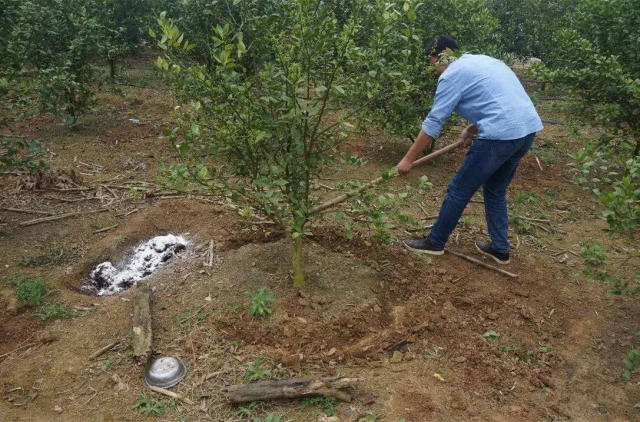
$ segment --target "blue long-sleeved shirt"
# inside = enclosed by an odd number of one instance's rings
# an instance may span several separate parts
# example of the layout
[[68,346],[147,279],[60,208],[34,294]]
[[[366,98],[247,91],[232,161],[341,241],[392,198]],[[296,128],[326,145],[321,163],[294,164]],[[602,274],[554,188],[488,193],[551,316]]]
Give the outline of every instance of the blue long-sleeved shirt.
[[532,102],[514,72],[501,61],[484,55],[464,54],[448,66],[439,78],[433,105],[422,125],[423,131],[435,139],[439,136],[445,120],[454,111],[478,127],[478,138],[495,140],[517,139],[544,128]]

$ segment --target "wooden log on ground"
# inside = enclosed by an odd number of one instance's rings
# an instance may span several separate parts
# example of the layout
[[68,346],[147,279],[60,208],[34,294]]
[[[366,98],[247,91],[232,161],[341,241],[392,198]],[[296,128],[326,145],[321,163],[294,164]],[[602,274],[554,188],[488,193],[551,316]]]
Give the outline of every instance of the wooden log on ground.
[[228,400],[232,403],[242,403],[255,401],[285,399],[289,399],[314,396],[321,396],[332,397],[344,401],[351,401],[352,397],[345,389],[352,386],[360,379],[336,376],[332,377],[315,379],[295,378],[257,382],[250,384],[242,384],[230,386],[223,390],[227,393]]
[[134,356],[141,364],[146,364],[152,352],[152,342],[151,305],[151,292],[148,290],[141,290],[134,300],[134,306],[132,330],[132,343]]

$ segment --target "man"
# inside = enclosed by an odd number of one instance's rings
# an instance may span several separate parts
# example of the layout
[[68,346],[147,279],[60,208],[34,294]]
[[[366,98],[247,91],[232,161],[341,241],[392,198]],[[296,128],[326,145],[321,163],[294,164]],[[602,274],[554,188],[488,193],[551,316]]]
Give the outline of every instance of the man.
[[502,61],[483,55],[464,54],[456,60],[452,53],[459,46],[453,37],[441,35],[433,39],[427,48],[427,52],[439,78],[433,105],[415,142],[398,165],[399,175],[406,175],[416,159],[439,135],[445,120],[453,110],[472,123],[461,133],[460,138],[469,149],[462,165],[450,183],[438,217],[428,236],[424,238],[405,240],[404,245],[413,252],[442,255],[448,238],[456,226],[464,209],[475,192],[482,186],[484,196],[486,220],[491,241],[476,241],[476,248],[502,265],[509,263],[508,220],[506,198],[506,190],[514,175],[521,158],[527,153],[537,132],[544,127],[530,99],[514,73]]

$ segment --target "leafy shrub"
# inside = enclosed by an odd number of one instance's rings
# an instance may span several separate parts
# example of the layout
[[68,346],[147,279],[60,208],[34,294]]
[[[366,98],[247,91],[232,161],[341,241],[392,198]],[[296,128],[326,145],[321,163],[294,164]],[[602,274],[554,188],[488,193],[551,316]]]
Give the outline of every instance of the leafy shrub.
[[272,313],[272,305],[276,298],[264,288],[262,288],[256,293],[247,292],[251,299],[250,309],[249,310],[250,314],[254,316],[261,317],[268,315]]
[[48,168],[49,164],[44,158],[45,154],[45,150],[40,142],[33,140],[25,140],[13,138],[3,137],[0,140],[0,171],[6,171],[15,169],[28,171],[34,173]]
[[602,215],[607,219],[610,230],[617,231],[631,231],[637,228],[640,224],[640,156],[636,156],[635,158],[627,160],[625,172],[623,176],[612,184],[612,189],[599,193],[599,199],[607,208]]

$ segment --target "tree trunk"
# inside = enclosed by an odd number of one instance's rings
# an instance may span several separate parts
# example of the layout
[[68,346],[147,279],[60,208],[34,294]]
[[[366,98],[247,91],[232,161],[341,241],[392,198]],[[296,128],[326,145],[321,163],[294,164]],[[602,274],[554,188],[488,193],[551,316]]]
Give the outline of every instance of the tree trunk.
[[328,378],[313,379],[294,378],[279,380],[265,381],[249,384],[232,385],[223,390],[227,393],[228,400],[232,403],[242,403],[263,400],[288,399],[295,398],[317,396],[333,397],[343,401],[351,401],[352,396],[343,389],[350,387],[359,380],[355,378],[332,377]]
[[301,287],[306,285],[306,281],[304,276],[303,267],[303,236],[300,236],[293,240],[292,249],[293,265],[294,279],[294,283],[293,283],[295,287]]
[[113,81],[115,79],[116,73],[116,60],[114,59],[108,59],[109,68],[110,74],[110,79]]

